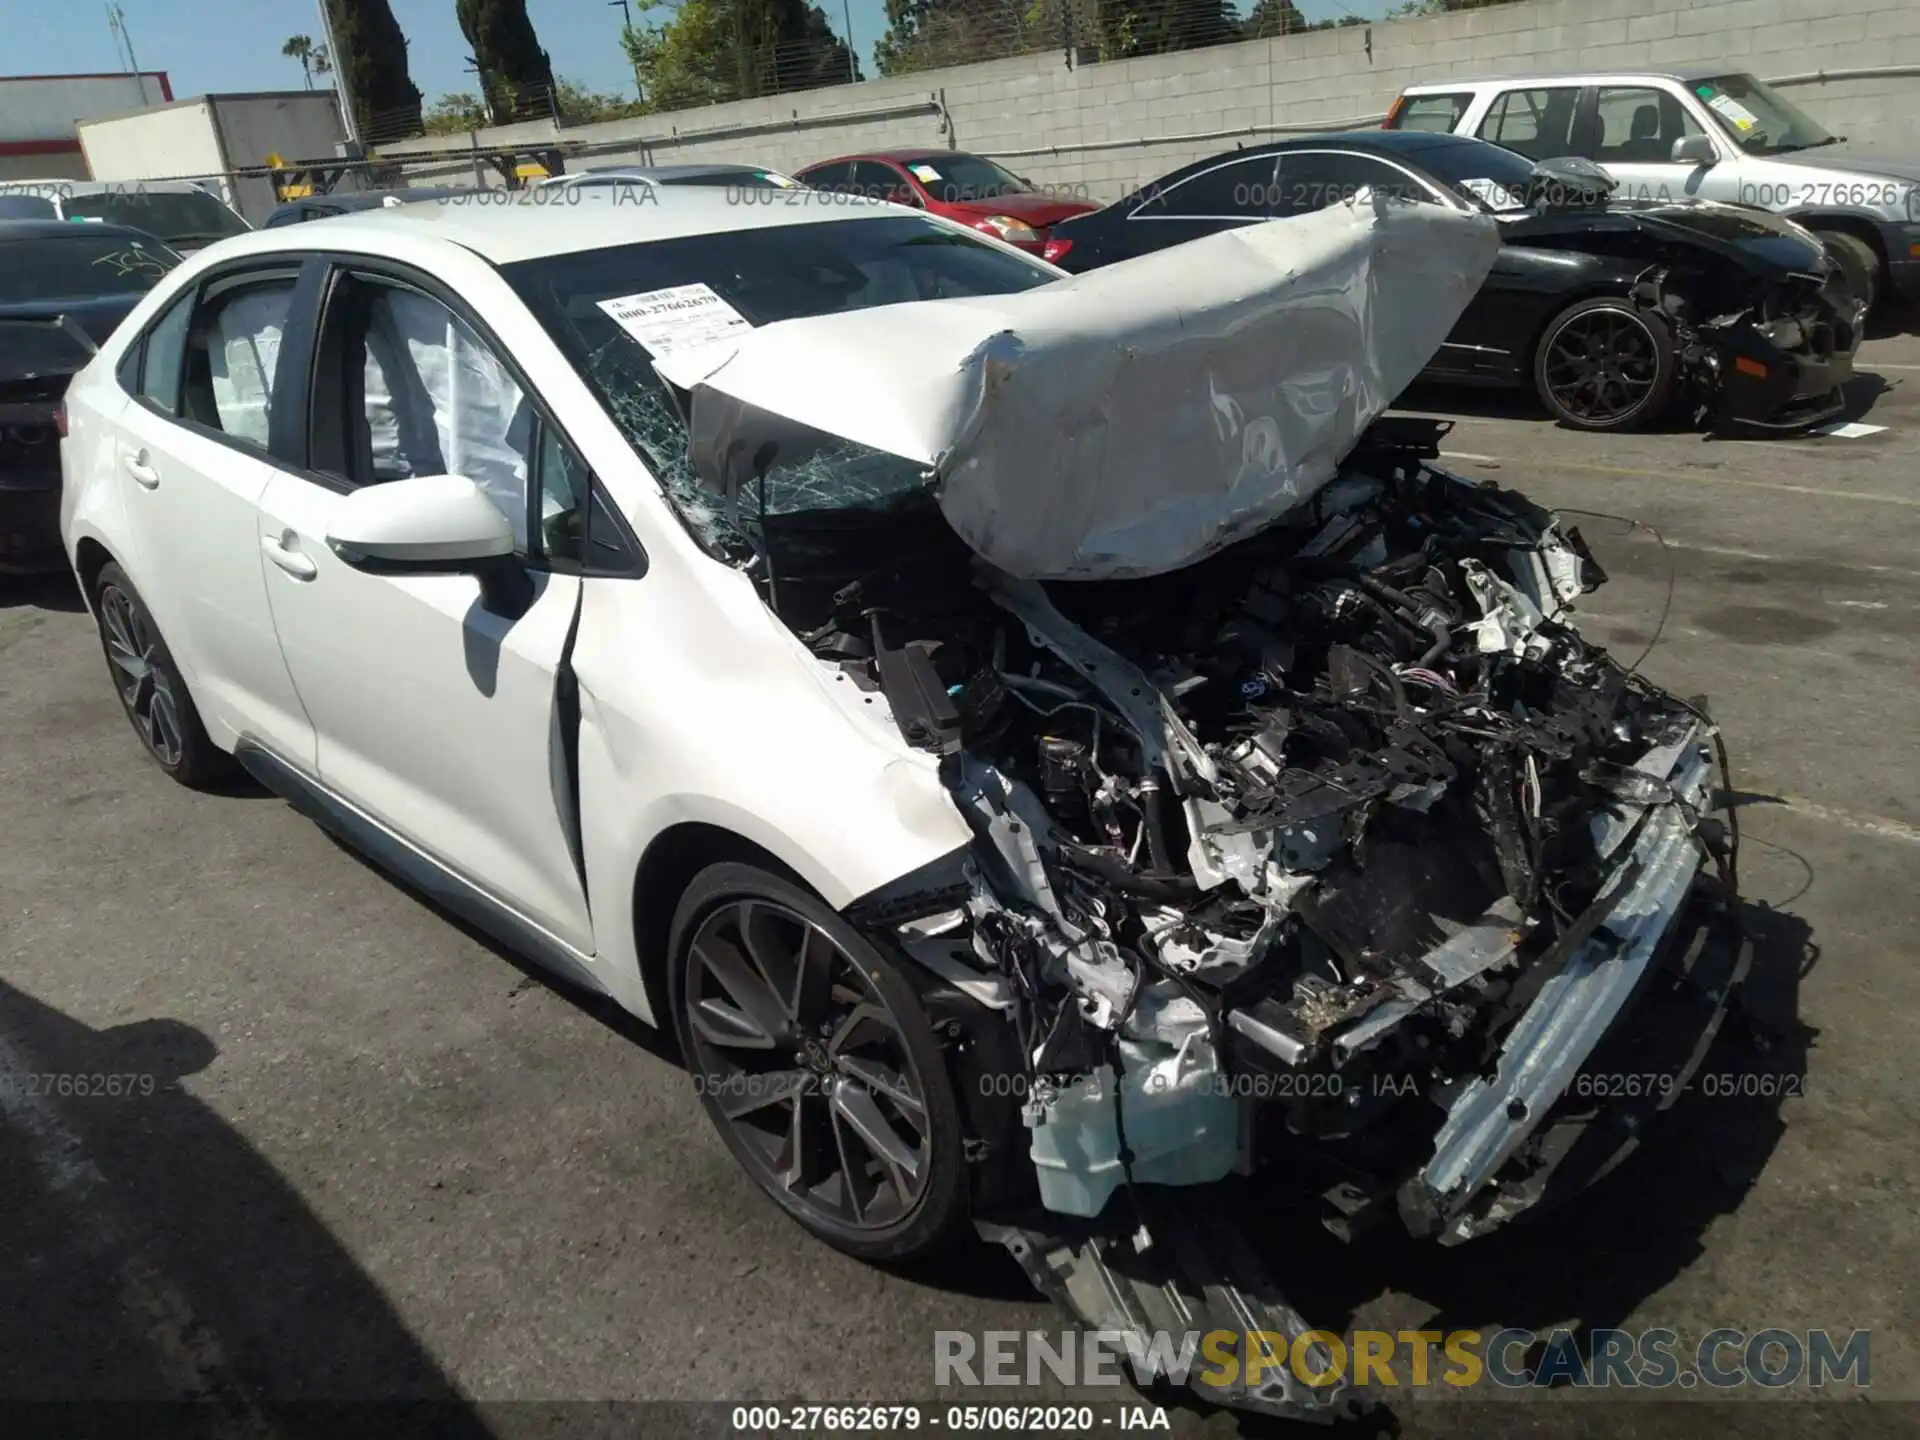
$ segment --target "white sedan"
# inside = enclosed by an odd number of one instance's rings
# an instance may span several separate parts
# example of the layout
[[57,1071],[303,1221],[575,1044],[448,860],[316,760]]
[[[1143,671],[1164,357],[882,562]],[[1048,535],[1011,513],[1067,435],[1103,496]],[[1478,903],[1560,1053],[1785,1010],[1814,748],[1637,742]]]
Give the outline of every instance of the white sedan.
[[[754,205],[692,187],[645,205],[420,205],[244,236],[199,255],[155,288],[66,392],[62,531],[122,703],[154,761],[185,785],[212,786],[237,764],[403,877],[524,953],[653,1023],[671,1024],[716,1129],[763,1191],[820,1238],[871,1259],[912,1258],[979,1227],[1010,1245],[1042,1286],[1106,1329],[1145,1323],[1113,1297],[1181,1288],[1223,1328],[1298,1329],[1299,1318],[1248,1269],[1219,1284],[1214,1183],[1270,1160],[1287,1184],[1333,1160],[1345,1231],[1369,1215],[1451,1243],[1526,1210],[1594,1107],[1559,1104],[1588,1055],[1653,991],[1709,845],[1704,718],[1579,639],[1567,607],[1600,578],[1576,535],[1523,499],[1433,470],[1433,433],[1376,419],[1442,341],[1498,250],[1491,224],[1455,211],[1372,199],[1226,234],[1073,279],[1003,244],[924,214],[802,191]],[[1322,1413],[1341,1397],[1282,1377],[1216,1398],[1289,1414]],[[1273,1152],[1252,1150],[1254,1109],[1285,1111]],[[1105,1244],[1143,1229],[1191,1231],[1175,1245]]]

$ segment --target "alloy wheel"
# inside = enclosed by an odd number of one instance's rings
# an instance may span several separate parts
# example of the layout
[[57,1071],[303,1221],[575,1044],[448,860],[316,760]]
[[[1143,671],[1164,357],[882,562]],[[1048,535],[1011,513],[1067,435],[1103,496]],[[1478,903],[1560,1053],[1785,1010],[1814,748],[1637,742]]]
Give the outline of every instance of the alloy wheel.
[[107,654],[124,706],[150,751],[165,768],[178,766],[185,750],[175,682],[152,628],[137,602],[118,586],[108,584],[98,596]]
[[1544,366],[1545,381],[1556,402],[1569,414],[1588,424],[1609,424],[1630,416],[1646,403],[1659,381],[1660,359],[1658,340],[1637,318],[1614,309],[1594,309],[1572,317],[1553,334]]
[[912,1213],[926,1192],[934,1158],[926,1086],[906,1043],[903,1023],[862,968],[827,931],[783,904],[757,897],[727,902],[707,915],[692,939],[683,1002],[692,1040],[692,1068],[717,1121],[728,1127],[761,1180],[827,1230],[867,1232],[896,1226]]

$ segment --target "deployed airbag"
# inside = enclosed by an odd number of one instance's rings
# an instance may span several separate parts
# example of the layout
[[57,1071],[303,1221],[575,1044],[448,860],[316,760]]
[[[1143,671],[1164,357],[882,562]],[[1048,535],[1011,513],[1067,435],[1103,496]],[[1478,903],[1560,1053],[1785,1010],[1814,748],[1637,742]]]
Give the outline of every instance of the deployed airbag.
[[1216,235],[1017,294],[903,304],[785,321],[655,361],[660,374],[690,395],[692,463],[716,489],[742,483],[739,460],[789,436],[795,423],[926,465],[945,518],[982,557],[1014,577],[1036,579],[1130,578],[1188,565],[1263,526],[1323,486],[1365,429],[1428,362],[1482,283],[1501,244],[1492,219],[1436,205],[1398,202],[1364,192],[1351,203]]

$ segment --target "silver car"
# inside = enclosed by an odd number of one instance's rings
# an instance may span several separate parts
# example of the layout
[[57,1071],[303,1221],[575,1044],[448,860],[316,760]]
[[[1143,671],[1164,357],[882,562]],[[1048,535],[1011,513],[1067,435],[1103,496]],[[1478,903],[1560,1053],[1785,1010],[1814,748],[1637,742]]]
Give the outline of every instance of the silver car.
[[1882,293],[1920,294],[1920,157],[1875,155],[1854,148],[1758,78],[1713,65],[1652,72],[1525,74],[1429,82],[1407,87],[1384,121],[1386,128],[1438,130],[1477,136],[1538,160],[1577,154],[1601,164],[1620,184],[1618,198],[1663,201],[1691,198],[1759,206],[1790,217],[1820,235],[1856,295],[1872,304]]

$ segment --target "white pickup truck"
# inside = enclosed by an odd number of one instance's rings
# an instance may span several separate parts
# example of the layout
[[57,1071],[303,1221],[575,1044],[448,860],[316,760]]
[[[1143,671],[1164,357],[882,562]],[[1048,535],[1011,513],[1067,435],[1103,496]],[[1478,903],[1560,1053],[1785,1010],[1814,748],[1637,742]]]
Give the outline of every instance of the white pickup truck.
[[1848,145],[1758,78],[1710,66],[1646,72],[1525,74],[1428,82],[1406,87],[1384,120],[1385,128],[1434,130],[1477,136],[1538,160],[1578,155],[1599,163],[1620,183],[1619,198],[1664,201],[1691,198],[1759,206],[1792,218],[1820,236],[1856,294],[1871,304],[1884,293],[1920,294],[1920,158],[1866,154]]

